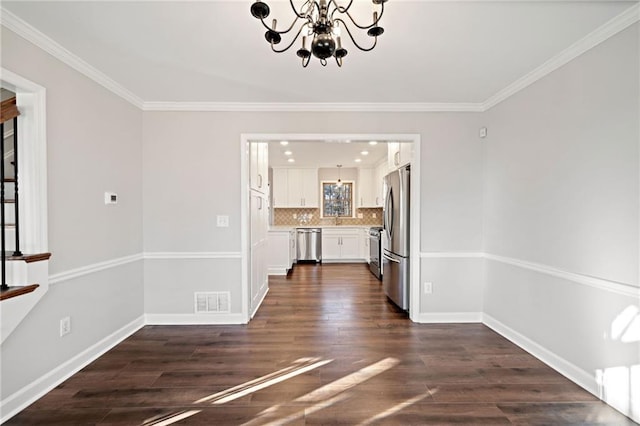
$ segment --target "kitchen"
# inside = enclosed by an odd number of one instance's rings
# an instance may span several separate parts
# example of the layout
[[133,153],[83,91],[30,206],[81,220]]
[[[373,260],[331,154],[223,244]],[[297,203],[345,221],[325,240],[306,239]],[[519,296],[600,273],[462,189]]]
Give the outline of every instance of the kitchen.
[[[383,251],[382,246],[384,205],[387,188],[383,183],[386,175],[400,169],[406,169],[411,160],[413,144],[404,142],[375,140],[341,140],[318,141],[281,140],[250,143],[251,170],[259,169],[261,173],[253,172],[250,180],[262,185],[257,202],[249,203],[258,210],[251,213],[251,312],[255,314],[268,289],[268,275],[286,275],[297,265],[304,263],[335,263],[368,264],[372,274],[382,282]],[[387,278],[395,280],[392,284],[385,282],[383,288],[392,301],[403,309],[408,311],[408,261],[409,244],[406,237],[406,259],[398,258],[407,264],[401,268],[396,268],[400,263],[388,253],[386,263],[390,266]],[[407,216],[403,228],[408,229],[408,207],[401,212]],[[399,285],[397,281],[403,282],[400,290],[389,289]]]

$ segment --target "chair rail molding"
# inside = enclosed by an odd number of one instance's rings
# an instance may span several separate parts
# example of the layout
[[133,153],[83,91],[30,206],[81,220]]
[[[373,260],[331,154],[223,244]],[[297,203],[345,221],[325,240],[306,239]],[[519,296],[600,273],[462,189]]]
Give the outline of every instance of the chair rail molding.
[[620,295],[640,299],[640,286],[632,283],[624,283],[567,271],[563,270],[547,265],[536,263],[514,258],[482,252],[420,252],[420,259],[463,259],[480,258],[525,269],[552,276]]

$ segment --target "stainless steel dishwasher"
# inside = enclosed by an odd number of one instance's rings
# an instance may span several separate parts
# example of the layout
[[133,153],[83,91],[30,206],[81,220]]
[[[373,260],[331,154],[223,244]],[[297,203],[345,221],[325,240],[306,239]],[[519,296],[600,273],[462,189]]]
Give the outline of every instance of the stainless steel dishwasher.
[[297,239],[297,262],[321,262],[322,258],[322,228],[296,228]]

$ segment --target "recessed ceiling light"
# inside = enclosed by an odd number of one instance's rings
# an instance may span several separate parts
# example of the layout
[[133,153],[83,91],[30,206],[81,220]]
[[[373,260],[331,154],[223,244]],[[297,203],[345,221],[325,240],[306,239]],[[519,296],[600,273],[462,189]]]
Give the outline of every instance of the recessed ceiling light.
[[372,145],[376,145],[379,143],[376,141],[370,141],[369,144]]
[[296,159],[290,158],[289,157],[288,162],[292,163],[296,161],[294,160]]
[[366,156],[367,155],[370,153],[367,151],[362,151],[361,154],[362,155]]
[[357,163],[361,162],[362,160],[360,158],[356,158],[355,161]]
[[287,141],[281,141],[280,144],[284,146],[288,145],[290,143]]
[[292,155],[292,151],[286,151],[285,150],[284,155],[288,156]]

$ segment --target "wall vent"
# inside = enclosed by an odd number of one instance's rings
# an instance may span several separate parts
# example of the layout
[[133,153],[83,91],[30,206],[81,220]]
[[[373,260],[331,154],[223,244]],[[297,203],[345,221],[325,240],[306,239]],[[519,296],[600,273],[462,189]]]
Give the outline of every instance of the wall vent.
[[195,300],[195,314],[204,313],[230,313],[230,292],[194,292]]

